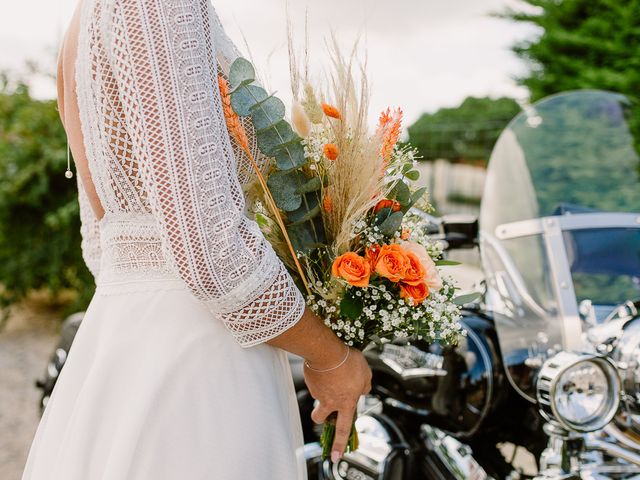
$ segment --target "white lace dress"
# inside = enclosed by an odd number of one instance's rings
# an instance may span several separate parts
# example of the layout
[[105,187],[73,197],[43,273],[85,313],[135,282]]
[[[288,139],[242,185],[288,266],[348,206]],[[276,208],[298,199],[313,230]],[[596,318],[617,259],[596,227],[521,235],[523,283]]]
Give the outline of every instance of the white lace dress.
[[305,477],[301,455],[302,435],[286,353],[263,343],[295,324],[304,312],[304,300],[254,222],[247,218],[242,187],[249,177],[245,158],[231,142],[226,129],[217,84],[218,71],[223,72],[238,53],[222,30],[210,0],[83,0],[76,67],[77,98],[90,173],[106,215],[97,222],[79,181],[84,257],[96,278],[97,288],[35,436],[24,472],[23,480],[258,480],[297,480]]

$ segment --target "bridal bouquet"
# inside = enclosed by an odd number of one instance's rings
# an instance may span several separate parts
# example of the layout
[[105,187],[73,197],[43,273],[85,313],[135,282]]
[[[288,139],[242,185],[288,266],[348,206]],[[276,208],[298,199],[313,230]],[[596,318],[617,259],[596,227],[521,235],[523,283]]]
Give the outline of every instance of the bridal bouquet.
[[[400,109],[383,111],[374,132],[369,131],[367,117],[368,91],[365,74],[358,83],[353,74],[353,60],[334,53],[327,92],[320,91],[293,66],[292,77],[294,102],[289,121],[285,120],[285,104],[257,84],[255,70],[249,61],[240,57],[232,64],[228,78],[218,77],[228,130],[234,142],[251,161],[256,179],[253,212],[263,232],[305,293],[308,304],[347,345],[361,349],[373,342],[380,343],[398,338],[455,344],[461,334],[460,313],[454,298],[456,287],[439,275],[438,266],[442,263],[442,247],[425,236],[423,219],[411,212],[414,207],[430,208],[425,197],[426,189],[413,186],[419,175],[415,167],[416,151],[409,146],[399,144],[403,115]],[[320,441],[327,457],[333,442],[335,425],[327,421]],[[265,168],[251,153],[248,140],[254,136],[260,152],[268,161]],[[348,448],[357,449],[357,434],[354,426]],[[248,133],[242,122],[251,120],[253,131]]]

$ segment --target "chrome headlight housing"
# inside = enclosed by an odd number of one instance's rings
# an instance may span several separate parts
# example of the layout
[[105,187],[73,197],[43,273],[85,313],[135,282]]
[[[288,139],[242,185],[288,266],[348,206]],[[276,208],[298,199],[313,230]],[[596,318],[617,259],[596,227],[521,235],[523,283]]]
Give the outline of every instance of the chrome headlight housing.
[[616,362],[622,378],[623,385],[625,396],[624,406],[628,412],[636,415],[640,415],[640,319],[636,319],[625,326],[622,334],[612,354],[613,358]]
[[542,415],[549,421],[570,431],[587,432],[599,430],[608,424],[617,412],[620,403],[621,381],[615,366],[608,358],[596,355],[561,352],[545,362],[540,371],[537,382],[537,400]]

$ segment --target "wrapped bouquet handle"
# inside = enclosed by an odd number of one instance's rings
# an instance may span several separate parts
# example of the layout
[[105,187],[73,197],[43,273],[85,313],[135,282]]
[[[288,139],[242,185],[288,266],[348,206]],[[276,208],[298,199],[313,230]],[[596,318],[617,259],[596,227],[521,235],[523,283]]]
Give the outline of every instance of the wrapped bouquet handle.
[[[334,443],[336,432],[337,412],[333,412],[326,419],[322,427],[322,431],[320,436],[319,443],[322,449],[322,458],[325,459],[330,458],[332,448]],[[359,443],[358,433],[356,427],[357,411],[354,416],[350,433],[346,447],[345,452],[352,452],[358,449]],[[333,461],[338,460],[332,458]]]

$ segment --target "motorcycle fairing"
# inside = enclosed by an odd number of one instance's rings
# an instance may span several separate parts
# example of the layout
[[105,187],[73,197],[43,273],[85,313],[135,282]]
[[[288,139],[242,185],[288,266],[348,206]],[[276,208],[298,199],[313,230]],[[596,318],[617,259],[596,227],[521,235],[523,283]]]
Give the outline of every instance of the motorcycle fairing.
[[601,305],[614,305],[628,299],[629,294],[640,298],[640,213],[640,163],[636,148],[640,119],[633,103],[621,95],[598,91],[577,91],[548,98],[529,108],[513,120],[498,140],[490,160],[480,216],[481,255],[486,276],[486,305],[494,314],[502,352],[509,379],[515,388],[529,400],[534,401],[535,376],[543,361],[559,350],[578,350],[586,348],[582,337],[584,321],[580,318],[578,302],[587,299]]

